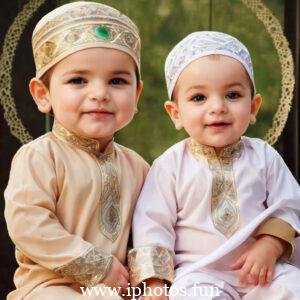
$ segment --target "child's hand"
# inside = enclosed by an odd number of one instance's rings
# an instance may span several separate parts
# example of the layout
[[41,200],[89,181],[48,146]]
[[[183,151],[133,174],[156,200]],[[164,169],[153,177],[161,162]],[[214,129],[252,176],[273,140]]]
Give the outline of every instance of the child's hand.
[[113,256],[113,260],[110,269],[104,278],[101,282],[107,286],[112,287],[120,287],[122,288],[122,292],[125,293],[128,286],[129,280],[129,274],[127,270],[120,262],[117,258]]
[[[153,278],[146,280],[147,292],[150,288],[152,291],[152,297],[151,295],[142,297],[143,300],[168,300],[168,297],[165,295],[163,293],[165,293],[165,288],[164,290],[165,283],[164,281],[159,279]],[[161,294],[160,291],[162,291],[162,296],[155,296],[153,295],[153,291],[156,287],[157,294]]]
[[275,237],[268,235],[262,235],[244,254],[240,256],[238,260],[229,267],[233,270],[241,269],[240,274],[240,283],[245,286],[250,285],[258,285],[263,286],[268,284],[272,281],[276,260],[281,256],[283,252],[285,247],[285,243],[279,239]]

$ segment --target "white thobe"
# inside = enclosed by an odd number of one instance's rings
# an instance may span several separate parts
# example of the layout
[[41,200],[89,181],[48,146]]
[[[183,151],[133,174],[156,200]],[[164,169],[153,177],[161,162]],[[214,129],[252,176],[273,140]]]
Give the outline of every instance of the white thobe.
[[[257,139],[242,137],[241,141],[243,148],[239,157],[233,161],[232,168],[239,215],[239,226],[232,236],[228,238],[216,228],[212,219],[211,206],[213,175],[205,156],[194,156],[188,148],[189,139],[180,142],[169,149],[154,162],[148,175],[137,205],[133,221],[133,237],[135,249],[150,253],[152,264],[159,266],[161,257],[167,262],[168,255],[157,249],[169,249],[170,253],[174,255],[174,263],[176,272],[175,283],[191,273],[205,270],[206,274],[222,276],[222,280],[238,287],[238,279],[237,272],[230,272],[229,267],[254,240],[251,236],[263,221],[270,217],[276,217],[289,223],[296,231],[300,231],[299,213],[300,209],[300,187],[277,152],[264,141]],[[154,250],[144,250],[148,247],[159,247]],[[145,255],[142,262],[147,265]],[[168,273],[167,265],[160,266],[165,268]],[[146,270],[138,269],[141,273]]]

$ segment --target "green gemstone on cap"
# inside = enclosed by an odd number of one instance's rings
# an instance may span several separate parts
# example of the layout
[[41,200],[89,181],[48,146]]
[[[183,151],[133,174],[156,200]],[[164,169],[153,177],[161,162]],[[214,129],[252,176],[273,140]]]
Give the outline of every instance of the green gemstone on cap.
[[110,31],[107,27],[101,26],[99,27],[97,27],[95,31],[96,31],[97,35],[102,39],[106,39],[110,38]]

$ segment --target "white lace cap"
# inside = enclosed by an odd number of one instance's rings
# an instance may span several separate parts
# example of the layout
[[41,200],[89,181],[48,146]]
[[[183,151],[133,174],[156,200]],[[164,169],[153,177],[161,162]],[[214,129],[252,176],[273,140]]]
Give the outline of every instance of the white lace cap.
[[250,55],[248,49],[237,39],[227,34],[219,32],[209,31],[201,31],[199,32],[195,32],[190,34],[178,43],[171,51],[167,57],[165,64],[165,73],[168,95],[169,99],[171,99],[174,88],[179,76],[186,66],[195,60],[201,57],[213,54],[219,54],[231,57],[239,61],[245,68],[253,84],[254,95],[256,91],[252,64]]

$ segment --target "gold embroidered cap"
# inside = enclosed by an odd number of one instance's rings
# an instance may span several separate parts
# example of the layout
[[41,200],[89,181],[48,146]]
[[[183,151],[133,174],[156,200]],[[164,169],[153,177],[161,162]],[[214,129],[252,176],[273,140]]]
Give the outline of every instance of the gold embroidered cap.
[[58,62],[67,56],[80,50],[97,47],[101,47],[117,49],[125,52],[131,56],[135,62],[140,73],[140,53],[141,43],[137,26],[126,16],[116,9],[99,3],[78,1],[60,6],[43,17],[38,23],[33,31],[32,40],[33,53],[36,67],[36,77],[39,78],[47,71]]

